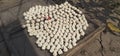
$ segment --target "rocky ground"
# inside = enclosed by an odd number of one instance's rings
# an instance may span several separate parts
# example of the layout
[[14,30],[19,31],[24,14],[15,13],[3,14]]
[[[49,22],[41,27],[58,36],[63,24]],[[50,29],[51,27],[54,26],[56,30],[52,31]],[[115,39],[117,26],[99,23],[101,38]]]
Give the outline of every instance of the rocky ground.
[[[108,31],[106,31],[101,33],[95,38],[95,39],[81,49],[76,53],[75,52],[74,56],[120,56],[120,36],[117,36]],[[50,0],[0,0],[0,28],[2,28],[4,23],[4,26],[8,26],[11,22],[19,21],[22,22],[18,24],[22,24],[24,22],[23,18],[22,13],[27,10],[32,6],[37,5],[35,4],[48,5],[54,2],[50,2]],[[108,6],[104,5],[107,3],[102,2],[102,0],[83,0],[85,1],[81,0],[74,0],[71,2],[75,5],[74,6],[78,7],[85,12],[85,14],[89,15],[92,21],[92,17],[93,18],[100,20],[100,21],[105,24],[106,20],[110,20],[109,17],[110,16],[112,15],[113,18],[116,17],[120,18],[119,15],[112,14],[111,11],[112,10],[109,10]],[[23,48],[25,47],[21,47],[25,45],[23,41],[25,41],[24,38],[20,38],[21,36],[20,32],[19,34],[15,33],[17,34],[13,36],[16,37],[20,37],[13,40],[15,41],[9,41],[7,42],[14,43],[18,41],[21,41],[21,42],[14,44],[17,45],[13,48],[20,48],[18,52],[20,52],[18,56],[29,56],[27,55],[31,56],[35,56],[33,52],[30,52],[31,50],[31,49],[30,48],[36,48],[34,49],[37,54],[36,56],[49,56],[51,55],[47,52],[49,51],[39,51],[39,48],[35,47],[37,46],[35,45],[33,40],[29,43],[28,44],[26,42],[26,48],[25,50],[28,50],[28,51],[25,52]],[[9,51],[7,51],[7,48],[3,47],[8,45],[6,45],[6,41],[4,44],[5,39],[2,37],[5,37],[1,35],[4,33],[1,33],[4,30],[0,30],[1,31],[0,33],[0,56],[10,56],[5,54],[8,53],[9,55]],[[27,41],[29,42],[29,40],[34,39],[35,38],[31,38],[28,40]],[[30,45],[33,45],[33,47],[27,47]],[[9,30],[11,30],[7,28],[9,27],[5,27]],[[28,53],[25,55],[23,54]],[[120,2],[119,0],[117,1]],[[32,53],[32,55],[30,54],[31,53]],[[118,0],[114,0],[116,1]],[[24,37],[26,37],[25,35]],[[29,51],[28,49],[30,49]],[[107,0],[104,0],[105,1]],[[5,36],[6,38],[6,35]],[[24,44],[21,44],[22,43]]]

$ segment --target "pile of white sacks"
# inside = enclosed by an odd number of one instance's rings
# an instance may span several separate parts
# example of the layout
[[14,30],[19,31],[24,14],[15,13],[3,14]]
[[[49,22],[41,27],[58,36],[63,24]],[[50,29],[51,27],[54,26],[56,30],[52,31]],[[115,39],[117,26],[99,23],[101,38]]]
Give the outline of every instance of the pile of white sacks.
[[82,11],[81,11],[75,7],[71,5],[67,2],[64,3],[60,5],[56,5],[58,4],[54,5],[45,6],[37,5],[35,6],[30,8],[29,11],[24,12],[23,15],[24,15],[26,24],[24,25],[27,27],[27,31],[28,31],[30,36],[35,36],[37,39],[36,44],[44,50],[49,50],[52,54],[53,52],[53,56],[57,56],[59,54],[63,54],[63,52],[67,52],[68,50],[69,49],[70,49],[77,45],[77,43],[76,42],[82,38],[80,37],[85,35],[85,32],[84,32],[87,28],[89,26],[87,21],[85,17],[82,13]]

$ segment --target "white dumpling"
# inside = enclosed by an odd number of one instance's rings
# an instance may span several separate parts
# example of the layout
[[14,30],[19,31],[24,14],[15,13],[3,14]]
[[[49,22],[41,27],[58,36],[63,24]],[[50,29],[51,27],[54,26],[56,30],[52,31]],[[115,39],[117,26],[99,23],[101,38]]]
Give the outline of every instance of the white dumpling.
[[57,4],[53,5],[45,6],[37,5],[33,7],[32,7],[27,11],[23,13],[25,20],[25,27],[27,27],[27,30],[30,36],[35,36],[37,38],[36,43],[39,46],[37,47],[41,47],[42,50],[46,50],[46,49],[50,51],[52,54],[53,52],[53,56],[56,56],[68,51],[68,49],[70,49],[77,45],[77,41],[81,39],[80,37],[85,35],[85,31],[89,25],[85,17],[86,16],[82,14],[82,11],[81,11],[77,8],[74,6],[73,6],[67,2],[64,3],[60,5]]

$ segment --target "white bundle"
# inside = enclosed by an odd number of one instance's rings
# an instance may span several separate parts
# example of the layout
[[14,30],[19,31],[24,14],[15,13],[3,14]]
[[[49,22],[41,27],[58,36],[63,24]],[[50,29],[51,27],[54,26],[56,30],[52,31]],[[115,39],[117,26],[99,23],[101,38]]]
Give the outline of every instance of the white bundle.
[[69,49],[70,49],[77,45],[77,43],[76,42],[81,39],[80,37],[85,35],[85,32],[83,32],[87,29],[88,25],[87,21],[85,17],[82,13],[82,11],[81,11],[75,7],[71,5],[67,2],[64,3],[60,5],[53,5],[45,6],[37,5],[29,9],[29,11],[23,13],[25,18],[26,23],[25,26],[26,26],[30,36],[36,36],[37,40],[36,42],[38,46],[42,48],[43,50],[47,49],[48,51],[49,49],[52,54],[53,52],[53,56],[57,56],[59,54],[63,54],[63,52],[67,52],[68,50]]

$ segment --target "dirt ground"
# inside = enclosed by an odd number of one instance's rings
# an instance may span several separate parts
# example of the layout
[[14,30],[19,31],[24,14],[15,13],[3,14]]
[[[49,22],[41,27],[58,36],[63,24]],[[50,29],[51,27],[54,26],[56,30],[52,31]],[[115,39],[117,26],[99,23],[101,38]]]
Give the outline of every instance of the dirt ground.
[[[96,38],[88,44],[81,49],[76,54],[74,54],[74,56],[120,56],[120,37],[119,36],[114,35],[111,32],[107,31],[106,32],[103,32],[98,35],[98,36],[96,36]],[[19,19],[21,23],[20,24],[24,23],[23,17],[22,14],[24,11],[27,11],[31,6],[34,6],[34,5],[41,4],[41,5],[48,5],[53,2],[50,2],[50,0],[24,0],[22,1],[22,0],[0,0],[0,27],[2,27],[2,24],[4,24],[6,26],[6,25],[9,25],[11,22],[14,22],[16,20]],[[90,17],[92,21],[92,18],[94,18],[100,20],[103,23],[105,24],[105,20],[108,20],[108,16],[110,16],[111,14],[110,14],[110,10],[104,7],[101,4],[103,3],[99,2],[99,0],[95,0],[94,2],[93,0],[85,0],[85,1],[81,1],[81,2],[77,0],[73,0],[73,2],[75,5],[74,6],[80,7],[82,11],[83,10],[84,12],[86,12],[85,14],[88,14]],[[34,48],[36,48],[35,50],[38,55],[35,56],[50,56],[50,54],[49,53],[45,53],[49,51],[39,51],[35,44],[33,43],[34,41],[31,41],[32,45],[34,45]],[[5,50],[2,50],[3,47],[0,47],[0,56],[9,56],[5,54],[7,53],[7,51],[5,51],[6,49]],[[1,35],[0,35],[0,46],[2,46],[2,44],[1,44],[4,40],[3,41]],[[116,17],[120,17],[118,15],[112,15]],[[22,51],[19,52],[24,53]],[[24,56],[24,55],[20,55],[20,56]],[[29,55],[29,56],[33,56],[33,55]],[[78,1],[77,3],[76,1]],[[79,4],[78,2],[80,2]],[[30,38],[31,40],[32,38]],[[27,54],[26,56],[28,56]],[[18,37],[19,35],[17,36]],[[31,48],[31,47],[28,47]],[[27,50],[30,51],[30,50]],[[27,51],[26,52],[27,53]],[[22,45],[22,44],[21,44]],[[31,52],[32,53],[32,52]]]

